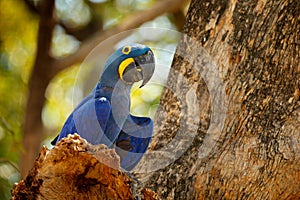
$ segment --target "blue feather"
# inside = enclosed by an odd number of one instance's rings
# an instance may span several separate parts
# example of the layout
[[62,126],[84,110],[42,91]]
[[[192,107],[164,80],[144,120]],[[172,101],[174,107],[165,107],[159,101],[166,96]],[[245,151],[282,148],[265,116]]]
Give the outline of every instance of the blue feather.
[[123,128],[116,141],[116,152],[120,155],[121,163],[122,168],[128,171],[134,168],[134,167],[140,160],[147,149],[151,139],[153,130],[153,122],[150,118],[144,117],[138,117],[130,115],[124,124]]

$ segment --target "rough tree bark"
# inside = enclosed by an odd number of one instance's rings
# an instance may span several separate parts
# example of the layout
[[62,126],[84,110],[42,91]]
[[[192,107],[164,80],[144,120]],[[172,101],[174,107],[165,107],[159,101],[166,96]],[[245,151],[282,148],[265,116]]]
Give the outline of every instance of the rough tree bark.
[[[155,5],[147,10],[134,13],[117,26],[104,30],[99,30],[83,41],[77,51],[72,54],[62,58],[54,58],[51,54],[51,44],[53,28],[58,23],[55,18],[53,13],[54,9],[54,0],[39,1],[36,8],[29,0],[24,1],[27,3],[30,9],[39,14],[40,19],[36,59],[34,64],[29,82],[27,104],[25,110],[25,116],[23,128],[23,141],[24,151],[22,152],[20,169],[22,178],[24,178],[31,167],[41,147],[40,147],[43,135],[43,125],[41,117],[42,110],[45,102],[45,98],[44,94],[49,83],[53,78],[56,75],[63,70],[81,61],[101,42],[114,35],[124,31],[138,27],[147,21],[151,20],[165,13],[171,13],[176,12],[189,2],[186,0],[166,0],[157,2]],[[113,41],[110,44],[111,48],[117,41]]]
[[35,199],[45,200],[56,199],[76,199],[80,200],[93,199],[134,199],[138,197],[145,200],[153,200],[157,199],[157,195],[153,192],[144,188],[133,188],[134,182],[125,172],[120,171],[120,159],[114,150],[108,148],[102,144],[94,146],[88,143],[78,135],[75,134],[61,140],[54,148],[50,150],[45,147],[43,147],[40,153],[28,175],[25,179],[16,184],[12,190],[12,200]]
[[[166,160],[182,150],[184,145],[189,144],[188,148],[175,162],[171,162],[168,166],[152,172],[139,174],[147,186],[157,192],[161,199],[300,199],[300,43],[300,2],[292,0],[261,0],[255,1],[233,0],[226,1],[212,0],[192,0],[188,13],[181,41],[176,51],[167,86],[161,98],[162,109],[158,112],[156,120],[157,132],[151,144],[152,151],[140,163],[150,170],[154,168],[155,162],[152,166],[148,162],[153,158]],[[170,144],[179,134],[181,138],[178,143],[169,148],[171,153],[162,148]],[[222,125],[222,116],[226,117]],[[210,62],[210,55],[214,63]]]

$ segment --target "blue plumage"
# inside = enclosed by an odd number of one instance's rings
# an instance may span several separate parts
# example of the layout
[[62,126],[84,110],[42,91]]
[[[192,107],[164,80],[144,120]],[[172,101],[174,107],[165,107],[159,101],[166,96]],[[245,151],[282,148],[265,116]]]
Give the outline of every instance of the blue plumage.
[[130,115],[125,122],[123,127],[116,141],[116,152],[120,155],[121,161],[121,166],[126,169],[131,170],[139,162],[143,155],[145,153],[150,142],[153,130],[153,122],[150,118],[142,117],[138,117]]
[[94,89],[75,109],[68,118],[57,138],[51,144],[55,144],[61,139],[70,134],[78,133],[82,137],[92,144],[104,144],[111,148],[115,148],[121,159],[121,167],[126,170],[131,170],[140,160],[147,149],[153,132],[153,122],[150,118],[144,117],[137,117],[130,114],[130,90],[133,83],[143,80],[141,87],[147,83],[153,75],[155,63],[153,54],[150,48],[139,44],[129,46],[125,46],[119,49],[109,57],[105,64],[102,74],[98,83]]

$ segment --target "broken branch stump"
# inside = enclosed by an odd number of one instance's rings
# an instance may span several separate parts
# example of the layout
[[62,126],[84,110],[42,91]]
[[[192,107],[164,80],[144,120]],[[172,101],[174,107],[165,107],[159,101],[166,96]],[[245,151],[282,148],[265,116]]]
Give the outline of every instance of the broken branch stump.
[[[134,199],[131,185],[133,183],[130,177],[124,172],[120,170],[120,159],[113,149],[107,148],[104,144],[92,145],[75,133],[61,140],[54,148],[50,150],[44,146],[34,164],[34,167],[30,170],[26,179],[16,184],[12,190],[12,200],[35,199],[45,200],[48,199],[76,199],[81,200],[92,199]],[[141,198],[147,200],[157,199],[156,194],[148,189],[143,188],[140,193]]]

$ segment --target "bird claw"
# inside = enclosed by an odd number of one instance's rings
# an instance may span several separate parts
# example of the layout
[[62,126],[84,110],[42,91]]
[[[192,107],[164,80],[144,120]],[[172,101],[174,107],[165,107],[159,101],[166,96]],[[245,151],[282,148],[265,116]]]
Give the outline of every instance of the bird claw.
[[130,185],[132,190],[132,193],[135,199],[136,200],[141,200],[142,198],[142,192],[141,194],[142,186],[143,186],[141,181],[129,172],[127,170],[125,173],[130,177],[131,181]]

